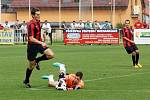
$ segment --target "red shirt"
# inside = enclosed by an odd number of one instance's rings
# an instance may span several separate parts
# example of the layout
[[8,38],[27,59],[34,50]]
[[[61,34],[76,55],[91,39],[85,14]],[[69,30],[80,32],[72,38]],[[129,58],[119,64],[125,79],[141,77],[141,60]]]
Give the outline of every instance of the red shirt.
[[27,26],[28,32],[28,44],[36,44],[38,43],[34,43],[30,41],[29,37],[32,36],[36,39],[40,41],[42,41],[41,34],[41,28],[40,21],[31,20],[28,24]]
[[142,29],[143,28],[143,24],[140,22],[136,22],[134,25],[135,29]]
[[149,25],[145,23],[143,23],[143,28],[145,29],[149,29]]
[[[130,28],[126,27],[124,28],[123,29],[123,37],[125,37],[129,39],[129,40],[133,40],[132,30]],[[123,38],[123,41],[124,47],[131,46],[133,44]]]

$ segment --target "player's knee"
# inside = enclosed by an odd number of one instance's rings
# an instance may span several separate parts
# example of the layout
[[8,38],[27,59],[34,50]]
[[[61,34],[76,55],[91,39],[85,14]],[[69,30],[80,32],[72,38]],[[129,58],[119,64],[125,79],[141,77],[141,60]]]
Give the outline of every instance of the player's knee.
[[35,61],[31,61],[30,63],[29,61],[29,69],[34,69],[35,65]]
[[135,50],[133,53],[132,51],[132,55],[135,56],[136,54]]
[[54,58],[54,54],[51,49],[47,49],[46,51],[45,49],[45,54],[47,58],[47,59],[51,59]]
[[136,50],[136,54],[139,54],[139,50]]
[[51,53],[46,55],[47,57],[47,59],[51,59],[54,58],[54,53]]

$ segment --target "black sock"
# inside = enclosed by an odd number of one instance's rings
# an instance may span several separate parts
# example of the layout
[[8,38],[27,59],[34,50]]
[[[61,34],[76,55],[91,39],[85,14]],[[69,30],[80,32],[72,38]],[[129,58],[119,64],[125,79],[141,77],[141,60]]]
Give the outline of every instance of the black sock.
[[27,68],[26,72],[26,76],[25,81],[27,83],[29,83],[29,79],[31,75],[32,71],[32,69]]
[[43,60],[48,60],[47,56],[45,54],[40,57],[36,58],[36,61],[37,63]]
[[136,56],[132,55],[133,66],[135,66],[135,57]]
[[139,54],[137,52],[136,57],[136,64],[138,64],[139,58]]

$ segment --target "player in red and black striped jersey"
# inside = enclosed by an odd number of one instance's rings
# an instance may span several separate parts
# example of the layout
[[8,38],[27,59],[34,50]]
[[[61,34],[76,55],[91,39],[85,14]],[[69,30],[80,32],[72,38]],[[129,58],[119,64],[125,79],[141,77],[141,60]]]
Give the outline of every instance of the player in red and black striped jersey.
[[123,43],[124,47],[126,50],[128,54],[132,54],[133,67],[134,66],[136,68],[141,68],[142,67],[139,63],[139,51],[136,45],[133,40],[133,38],[132,29],[129,28],[130,22],[131,21],[127,20],[125,22],[125,27],[123,29]]
[[[29,83],[29,79],[31,75],[32,71],[34,68],[35,66],[37,70],[40,70],[39,63],[41,61],[51,59],[54,57],[54,54],[50,48],[48,48],[47,44],[43,42],[42,43],[41,34],[41,30],[40,19],[39,21],[40,17],[40,10],[38,8],[34,8],[31,10],[31,14],[33,19],[29,22],[27,27],[28,31],[28,40],[27,53],[27,57],[29,62],[29,66],[26,71],[26,76],[24,82],[23,82],[27,88],[30,88],[31,87]],[[36,57],[38,53],[44,54],[40,57],[36,58]]]

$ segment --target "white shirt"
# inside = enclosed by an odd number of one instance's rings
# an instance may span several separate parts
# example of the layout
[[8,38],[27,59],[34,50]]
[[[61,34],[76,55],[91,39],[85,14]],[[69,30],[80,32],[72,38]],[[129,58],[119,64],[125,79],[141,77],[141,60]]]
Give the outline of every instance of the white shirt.
[[78,26],[76,26],[80,29],[84,29],[84,23],[78,23]]
[[51,27],[50,23],[45,24],[45,22],[42,26],[42,29],[48,32],[49,33],[51,33]]
[[23,34],[27,34],[27,25],[22,25],[20,29],[21,29]]
[[2,25],[5,27],[3,28],[10,28],[10,26],[11,25],[7,24]]
[[76,29],[78,25],[77,23],[71,23],[70,27],[71,25],[71,29]]

